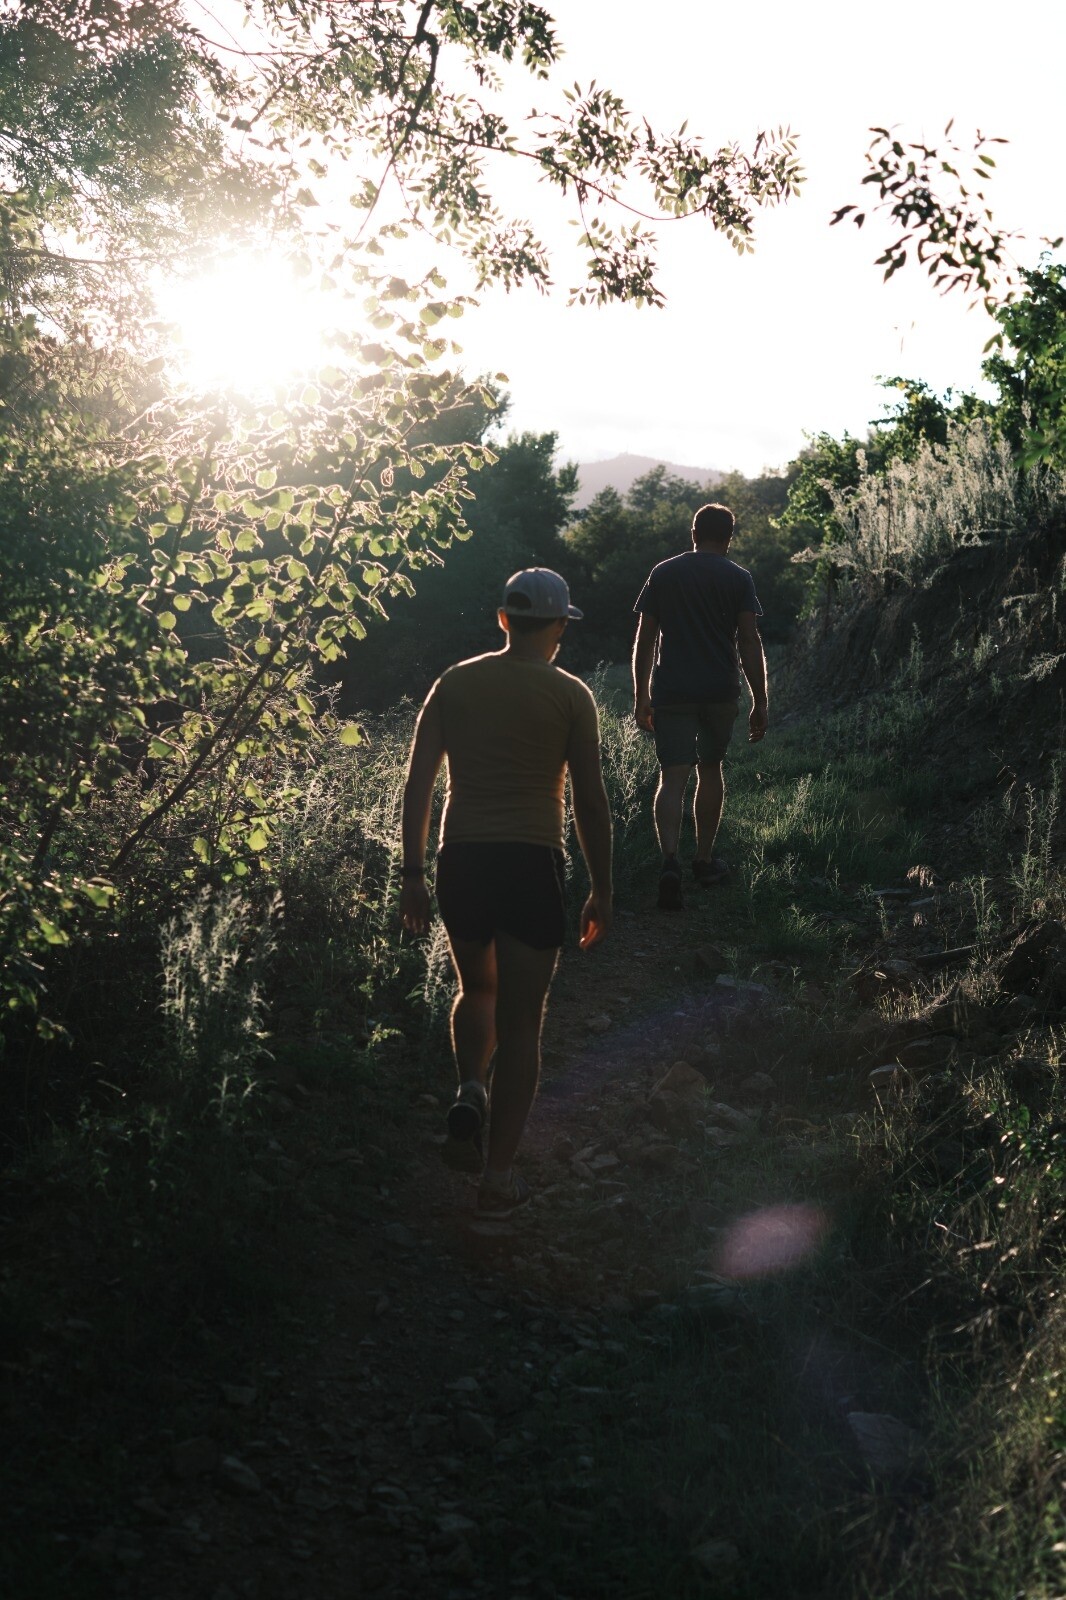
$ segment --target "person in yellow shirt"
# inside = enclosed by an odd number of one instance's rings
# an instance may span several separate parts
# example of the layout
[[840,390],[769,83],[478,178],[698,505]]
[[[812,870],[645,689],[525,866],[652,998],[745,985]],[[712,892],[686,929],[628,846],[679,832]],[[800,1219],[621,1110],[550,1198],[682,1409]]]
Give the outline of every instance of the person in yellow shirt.
[[503,649],[457,663],[434,683],[418,717],[403,797],[401,921],[410,933],[425,933],[432,918],[424,864],[433,787],[442,762],[447,761],[447,792],[436,862],[436,894],[459,986],[450,1021],[460,1088],[448,1114],[444,1159],[456,1170],[482,1171],[482,1134],[489,1108],[489,1068],[494,1054],[487,1154],[476,1203],[479,1219],[503,1219],[530,1200],[529,1185],[514,1169],[514,1158],[536,1093],[540,1064],[540,1039],[547,995],[565,933],[564,791],[569,773],[576,831],[592,884],[580,916],[580,945],[586,949],[606,935],[612,918],[611,821],[601,770],[598,719],[593,695],[581,681],[554,664],[568,621],[581,618],[559,573],[532,567],[509,578],[497,616],[507,641]]

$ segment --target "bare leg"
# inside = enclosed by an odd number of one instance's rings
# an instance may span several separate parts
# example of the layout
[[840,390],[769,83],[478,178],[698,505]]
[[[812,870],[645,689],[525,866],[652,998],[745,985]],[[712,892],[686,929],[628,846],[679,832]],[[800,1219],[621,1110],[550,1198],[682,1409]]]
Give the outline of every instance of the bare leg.
[[509,935],[501,933],[496,937],[496,957],[498,976],[496,1011],[497,1052],[492,1084],[492,1108],[487,1165],[487,1172],[505,1174],[510,1170],[537,1088],[540,1066],[540,1038],[546,998],[558,955],[557,949],[535,950]]
[[694,800],[694,817],[696,832],[696,859],[710,861],[724,805],[724,779],[722,763],[702,762],[697,767],[697,785]]
[[665,858],[676,856],[678,850],[684,803],[684,797],[691,769],[688,765],[670,765],[661,769],[660,781],[654,803],[654,818],[659,844]]
[[496,1045],[497,965],[495,943],[483,945],[475,941],[452,940],[451,945],[452,958],[459,981],[459,988],[451,1014],[451,1035],[460,1084],[471,1080],[485,1085],[489,1063]]

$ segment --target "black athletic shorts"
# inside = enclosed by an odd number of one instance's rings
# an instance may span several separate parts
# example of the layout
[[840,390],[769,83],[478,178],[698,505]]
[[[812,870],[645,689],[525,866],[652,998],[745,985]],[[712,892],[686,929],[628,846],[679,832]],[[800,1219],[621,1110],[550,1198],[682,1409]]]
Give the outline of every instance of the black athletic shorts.
[[450,938],[487,944],[500,932],[507,934],[534,949],[543,950],[562,946],[565,935],[565,858],[562,851],[544,845],[504,842],[447,842],[437,854],[435,892],[441,917]]

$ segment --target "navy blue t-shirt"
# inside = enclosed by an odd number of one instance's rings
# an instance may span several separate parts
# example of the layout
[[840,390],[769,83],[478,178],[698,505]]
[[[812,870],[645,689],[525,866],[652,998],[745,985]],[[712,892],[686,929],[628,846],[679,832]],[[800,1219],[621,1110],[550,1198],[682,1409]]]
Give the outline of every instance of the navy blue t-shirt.
[[649,613],[658,620],[660,636],[652,683],[652,704],[659,706],[695,701],[724,701],[738,698],[742,689],[737,644],[737,620],[743,610],[762,615],[751,574],[724,555],[695,549],[666,560],[653,569],[634,606],[635,613]]

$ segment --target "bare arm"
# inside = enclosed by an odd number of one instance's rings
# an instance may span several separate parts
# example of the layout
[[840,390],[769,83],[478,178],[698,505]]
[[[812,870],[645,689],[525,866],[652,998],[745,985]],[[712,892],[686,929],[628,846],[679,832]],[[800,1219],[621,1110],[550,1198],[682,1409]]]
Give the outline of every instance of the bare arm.
[[431,698],[420,713],[413,740],[403,796],[402,823],[403,873],[400,908],[401,923],[412,933],[426,932],[430,921],[429,895],[424,876],[424,865],[434,784],[445,754],[438,707]]
[[757,742],[763,738],[767,727],[768,687],[765,655],[755,613],[750,611],[739,613],[737,640],[741,664],[752,698],[752,706],[749,718],[749,742]]
[[576,831],[591,879],[591,891],[581,913],[580,942],[584,949],[602,938],[608,930],[612,917],[612,832],[609,805],[603,781],[599,744],[587,738],[576,745],[567,753]]
[[642,612],[639,617],[633,652],[632,665],[634,693],[634,715],[638,725],[650,731],[654,728],[650,689],[651,676],[659,633],[658,618],[647,612]]

